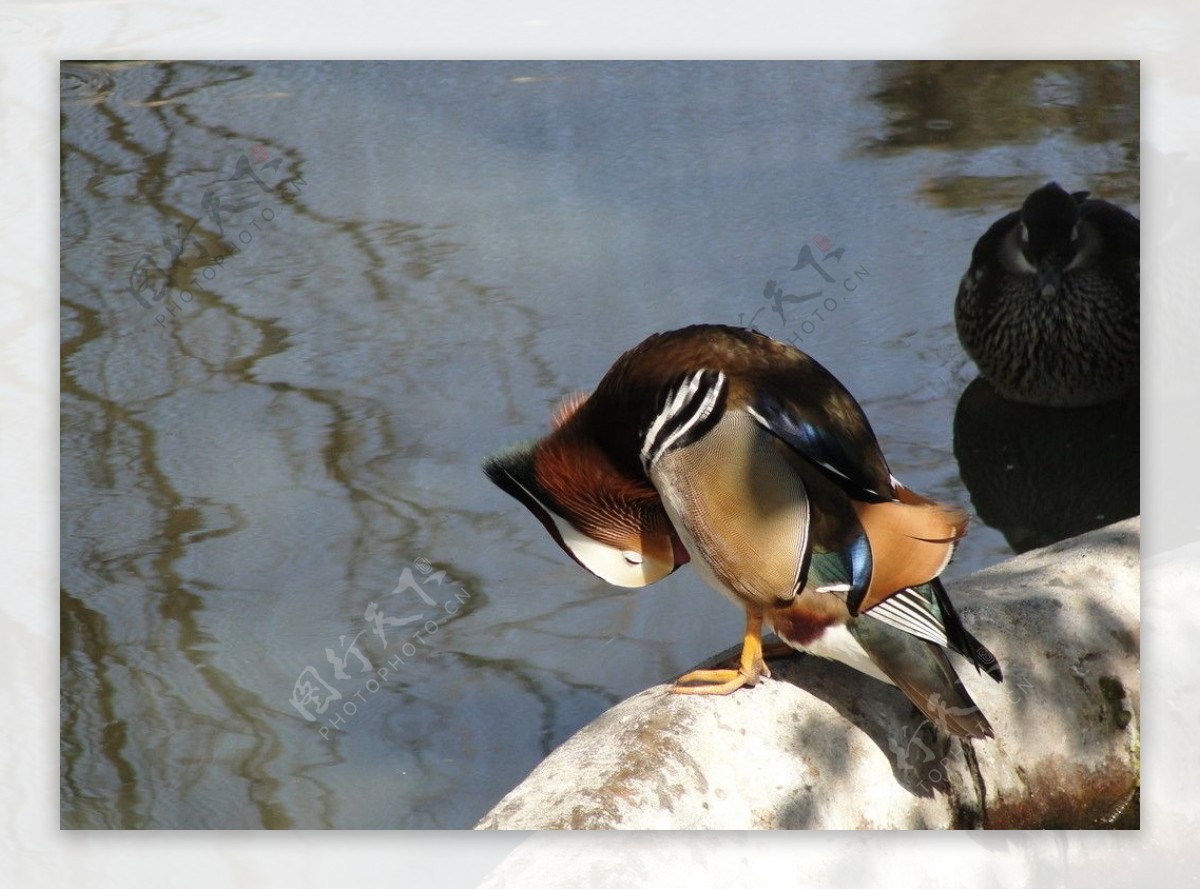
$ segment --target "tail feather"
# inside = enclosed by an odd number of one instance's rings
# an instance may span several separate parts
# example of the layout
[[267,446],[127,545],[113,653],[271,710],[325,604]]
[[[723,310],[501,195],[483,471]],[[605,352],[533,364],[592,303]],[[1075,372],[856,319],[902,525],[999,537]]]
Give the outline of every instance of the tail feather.
[[985,672],[997,682],[1003,682],[1003,674],[996,658],[991,651],[964,627],[940,579],[936,578],[929,582],[943,622],[950,648],[967,658],[979,670]]

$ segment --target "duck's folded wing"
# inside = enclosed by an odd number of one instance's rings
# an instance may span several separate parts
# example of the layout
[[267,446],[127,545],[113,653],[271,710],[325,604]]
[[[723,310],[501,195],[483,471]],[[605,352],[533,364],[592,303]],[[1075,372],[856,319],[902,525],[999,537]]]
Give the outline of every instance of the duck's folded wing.
[[[899,485],[890,474],[872,432],[867,428],[855,403],[853,413],[843,408],[822,423],[802,407],[768,392],[757,394],[750,413],[763,429],[774,435],[826,477],[852,505],[862,534],[868,544],[866,558],[858,558],[858,568],[848,580],[847,605],[853,615],[870,609],[905,588],[927,583],[940,573],[952,555],[954,543],[966,533],[967,520],[965,512],[929,501]],[[821,509],[835,499],[814,497]],[[853,553],[863,550],[855,540]],[[848,542],[854,537],[842,534]]]
[[901,633],[888,624],[876,621],[867,614],[860,617],[851,627],[851,632],[873,662],[935,725],[956,736],[972,738],[985,738],[994,736],[992,728],[957,676],[941,648],[908,633]]
[[890,474],[875,437],[857,402],[838,385],[836,389],[828,386],[816,406],[805,405],[779,396],[770,390],[761,390],[755,393],[749,410],[760,425],[809,460],[852,498],[865,501],[886,501],[892,499]]
[[1110,203],[1097,200],[1085,200],[1081,206],[1081,217],[1093,223],[1104,238],[1101,262],[1121,281],[1121,291],[1132,306],[1137,306],[1140,293],[1140,221],[1126,210]]

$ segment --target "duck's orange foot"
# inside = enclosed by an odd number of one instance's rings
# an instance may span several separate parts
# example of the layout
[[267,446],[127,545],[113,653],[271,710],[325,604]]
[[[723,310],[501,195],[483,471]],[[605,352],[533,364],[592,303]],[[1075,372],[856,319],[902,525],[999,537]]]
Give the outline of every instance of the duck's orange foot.
[[681,694],[727,695],[744,686],[753,686],[762,678],[772,676],[763,658],[763,649],[761,637],[762,616],[748,612],[743,644],[736,668],[703,669],[689,672],[677,680],[671,691]]
[[[681,694],[727,695],[744,686],[754,686],[761,678],[770,676],[770,671],[763,662],[760,669],[746,672],[740,669],[709,669],[692,671],[679,678],[671,688],[671,692]],[[683,685],[693,683],[699,685]]]

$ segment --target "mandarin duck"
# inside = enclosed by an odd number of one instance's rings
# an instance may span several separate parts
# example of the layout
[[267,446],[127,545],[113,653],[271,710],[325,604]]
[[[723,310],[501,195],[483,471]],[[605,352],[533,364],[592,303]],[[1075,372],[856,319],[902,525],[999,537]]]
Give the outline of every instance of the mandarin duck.
[[997,220],[975,244],[970,265],[961,281],[955,305],[955,321],[961,345],[1001,395],[1015,401],[1051,407],[1079,407],[1111,401],[1136,387],[1139,373],[1140,226],[1138,219],[1112,203],[1088,198],[1088,192],[1068,193],[1053,181],[1029,194],[1021,208]]
[[747,620],[737,668],[692,671],[671,687],[677,693],[726,694],[771,675],[762,654],[764,624],[790,647],[840,661],[900,689],[935,725],[958,737],[989,737],[993,730],[960,682],[943,649],[953,649],[1000,681],[996,658],[964,628],[938,578],[966,527],[966,514],[922,498],[894,479],[859,404],[831,373],[803,352],[751,330],[705,324],[652,336],[620,357],[591,394],[564,401],[546,438],[487,459],[484,470],[494,483],[528,507],[569,557],[608,583],[635,588],[655,582],[689,561],[704,580],[743,609]]

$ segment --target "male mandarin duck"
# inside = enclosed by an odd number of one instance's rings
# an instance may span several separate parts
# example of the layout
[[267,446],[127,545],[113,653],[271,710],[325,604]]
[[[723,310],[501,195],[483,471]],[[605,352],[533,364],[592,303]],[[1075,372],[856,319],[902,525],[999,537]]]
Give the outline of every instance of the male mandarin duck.
[[1080,407],[1114,400],[1138,385],[1139,367],[1140,222],[1128,212],[1108,202],[1088,198],[1088,192],[1068,193],[1053,181],[1029,194],[1021,208],[996,221],[976,243],[970,265],[960,284],[955,306],[956,327],[965,351],[1002,396],[1015,401],[1054,407]]
[[491,480],[531,510],[570,557],[607,582],[632,588],[651,584],[689,561],[706,581],[745,610],[746,626],[738,669],[691,671],[672,687],[678,693],[725,694],[769,676],[760,636],[766,623],[793,648],[840,661],[898,688],[935,724],[957,737],[990,737],[992,729],[957,677],[942,648],[954,649],[999,681],[1002,675],[992,654],[965,630],[938,578],[966,527],[965,513],[930,502],[901,485],[891,474],[870,426],[857,402],[827,370],[801,351],[748,329],[702,324],[652,336],[619,358],[592,394],[564,401],[546,438],[489,459],[484,467]]

